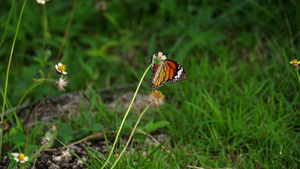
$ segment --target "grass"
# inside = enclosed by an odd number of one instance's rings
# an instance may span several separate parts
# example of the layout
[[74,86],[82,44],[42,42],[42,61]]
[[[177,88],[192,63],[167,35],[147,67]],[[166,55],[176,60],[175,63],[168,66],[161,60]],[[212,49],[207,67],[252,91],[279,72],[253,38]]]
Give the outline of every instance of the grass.
[[[116,168],[121,168],[125,165],[129,168],[183,168],[195,166],[209,168],[298,168],[300,160],[299,139],[299,85],[297,73],[289,63],[293,58],[299,59],[299,33],[300,27],[298,23],[300,4],[296,1],[283,2],[279,0],[258,2],[254,0],[242,1],[183,1],[177,2],[169,0],[158,1],[154,0],[140,2],[115,0],[106,2],[106,11],[96,7],[98,2],[93,1],[74,1],[58,2],[50,0],[44,8],[33,1],[28,1],[25,7],[13,55],[8,83],[7,100],[7,109],[17,106],[24,93],[35,84],[31,79],[39,77],[39,70],[54,77],[52,67],[59,61],[67,65],[69,84],[67,92],[86,90],[90,91],[91,108],[82,107],[80,116],[66,121],[61,116],[58,121],[53,121],[58,130],[57,137],[62,143],[66,144],[106,129],[114,131],[120,126],[123,116],[105,108],[104,104],[94,91],[99,88],[114,87],[133,83],[137,85],[143,73],[148,66],[151,55],[161,50],[184,67],[188,77],[182,82],[165,84],[159,89],[166,97],[164,105],[146,112],[138,127],[150,135],[159,132],[169,136],[169,141],[157,147],[146,145],[146,136],[136,131],[133,138],[141,140],[142,150],[133,155],[125,154],[117,164]],[[0,90],[4,91],[10,51],[23,2],[5,1],[0,9],[0,32],[7,32],[0,50]],[[14,118],[10,115],[3,118],[11,124],[10,138],[4,135],[2,144],[7,145],[2,153],[2,157],[9,152],[24,151],[26,143],[26,130],[16,127]],[[51,125],[37,122],[35,128],[31,128],[29,152],[37,150],[40,145],[36,140],[45,134]],[[22,104],[38,100],[42,100],[53,86],[49,85],[42,85],[29,92]],[[130,113],[121,133],[121,137],[128,136],[138,117]],[[72,11],[75,2],[77,6],[74,15],[61,57],[59,53]],[[139,93],[149,94],[152,74],[148,72]],[[48,25],[44,33],[43,10],[46,10]],[[105,161],[96,160],[90,163],[95,166],[102,166]],[[153,130],[149,127],[159,123],[167,124]],[[61,94],[57,91],[53,91],[50,96],[56,97]],[[8,11],[14,2],[12,13]],[[6,30],[6,21],[11,17]],[[134,149],[136,145],[132,144],[128,146]],[[62,146],[57,141],[54,146]],[[116,158],[110,159],[111,165]],[[122,146],[115,148],[122,151]],[[40,128],[48,128],[41,132]]]

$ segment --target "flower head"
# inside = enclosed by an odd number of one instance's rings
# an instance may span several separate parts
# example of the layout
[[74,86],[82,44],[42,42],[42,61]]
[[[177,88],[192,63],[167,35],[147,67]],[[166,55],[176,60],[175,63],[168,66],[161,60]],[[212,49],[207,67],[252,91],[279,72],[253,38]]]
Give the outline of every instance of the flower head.
[[162,52],[158,52],[157,57],[162,60],[166,60],[166,54],[165,56]]
[[0,121],[0,125],[1,129],[6,130],[8,127],[8,123],[6,122],[1,123]]
[[148,98],[150,104],[152,104],[158,107],[162,105],[164,101],[164,96],[160,91],[156,90],[154,92],[153,89],[149,96],[149,100]]
[[294,60],[290,61],[290,64],[292,64],[292,66],[296,69],[300,68],[299,67],[300,61],[296,60],[298,59],[292,59]]
[[55,66],[57,73],[62,74],[67,74],[67,72],[65,72],[66,67],[67,66],[61,63],[59,63],[56,65]]
[[106,11],[107,7],[107,6],[105,1],[101,1],[96,4],[96,8],[99,10]]
[[10,154],[14,156],[14,160],[17,162],[24,163],[27,161],[28,161],[28,156],[26,156],[22,153],[12,153]]
[[65,85],[66,87],[69,81],[65,80],[68,78],[66,76],[64,79],[62,75],[59,80],[59,81],[54,82],[57,84],[59,90],[61,91],[65,91],[64,88]]
[[56,139],[57,131],[55,126],[52,126],[46,133],[44,137],[43,136],[41,144],[46,146],[47,147],[51,147],[52,143],[53,144],[55,137]]
[[47,3],[45,2],[50,0],[37,0],[37,3],[40,4],[45,5],[43,4]]
[[159,52],[155,54],[152,56],[152,59],[153,57],[152,62],[156,62],[158,64],[163,64],[166,59],[167,59],[166,56],[167,55],[165,55],[161,52]]

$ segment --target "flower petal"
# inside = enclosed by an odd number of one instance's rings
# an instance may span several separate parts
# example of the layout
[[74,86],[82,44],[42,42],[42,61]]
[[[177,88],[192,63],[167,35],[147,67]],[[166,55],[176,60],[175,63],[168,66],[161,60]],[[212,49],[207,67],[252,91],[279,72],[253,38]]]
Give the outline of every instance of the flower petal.
[[19,159],[15,157],[14,160],[17,162],[19,162]]
[[12,153],[10,154],[17,158],[19,155],[19,153]]

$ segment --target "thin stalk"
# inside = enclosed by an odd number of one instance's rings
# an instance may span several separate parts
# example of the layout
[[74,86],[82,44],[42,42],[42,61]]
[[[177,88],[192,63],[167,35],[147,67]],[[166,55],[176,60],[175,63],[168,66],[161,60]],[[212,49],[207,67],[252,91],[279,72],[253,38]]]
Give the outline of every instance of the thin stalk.
[[73,4],[73,6],[70,17],[68,23],[67,27],[65,31],[65,32],[60,48],[58,53],[56,57],[56,63],[59,60],[62,54],[62,52],[65,46],[67,38],[69,34],[72,23],[74,16],[76,10],[77,0],[75,0]]
[[11,6],[8,18],[6,24],[3,36],[2,37],[0,44],[0,48],[1,48],[4,42],[4,38],[5,39],[8,27],[11,16],[14,6],[15,0],[12,1],[12,6]]
[[145,112],[150,108],[150,103],[144,110],[139,117],[131,133],[126,145],[125,146],[120,154],[117,159],[112,166],[111,169],[113,169],[123,154],[128,146],[135,131],[137,126],[139,123]]
[[[34,162],[36,161],[37,156],[43,149],[46,146],[46,144],[43,145],[31,156],[31,158],[28,160],[31,161],[33,158],[35,158],[35,161]],[[34,163],[35,164],[35,163]]]
[[116,136],[115,140],[109,155],[106,161],[102,167],[101,169],[105,169],[104,168],[107,164],[112,155],[117,141],[123,126],[126,119],[128,115],[134,101],[137,93],[146,74],[152,65],[156,63],[155,62],[151,64],[150,64],[146,70],[141,78],[141,79],[136,90],[131,102],[128,108],[127,112],[126,112],[119,129]]
[[[10,54],[9,61],[7,69],[6,79],[5,86],[5,90],[4,94],[2,110],[1,123],[3,123],[5,107],[6,98],[7,92],[8,80],[10,67],[13,53],[16,40],[18,33],[19,28],[22,16],[27,0],[25,0],[22,7],[18,22],[15,35],[13,41],[11,50]],[[0,127],[0,155],[1,157],[2,149],[2,137],[3,131]]]
[[[42,20],[43,36],[43,50],[44,62],[45,64],[47,60],[45,49],[46,44],[46,40],[47,24],[47,17],[46,12],[46,8],[45,6],[47,5],[42,5],[43,7],[43,16]],[[45,66],[44,64],[42,65]]]
[[45,146],[45,144],[41,146],[36,152],[29,160],[30,162],[34,156],[35,159],[33,164],[33,168],[35,168],[35,166],[38,154],[42,151]]
[[[34,109],[31,113],[27,126],[27,132],[26,137],[27,135],[26,144],[26,156],[28,156],[28,152],[29,140],[29,126],[32,118],[32,114],[35,112],[36,113],[37,108],[40,106],[43,101],[45,101],[46,97],[47,99],[48,97],[53,90],[53,87],[48,93],[45,98],[41,101],[40,102]],[[25,162],[25,167],[23,168],[26,168],[27,162]]]
[[299,83],[300,85],[300,78],[299,73],[300,72],[296,71],[297,73]]

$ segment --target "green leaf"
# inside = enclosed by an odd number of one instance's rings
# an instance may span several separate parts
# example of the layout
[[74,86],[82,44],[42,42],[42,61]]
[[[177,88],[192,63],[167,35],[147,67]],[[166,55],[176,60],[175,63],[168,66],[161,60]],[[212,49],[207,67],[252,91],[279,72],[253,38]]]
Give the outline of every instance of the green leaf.
[[73,131],[71,127],[65,124],[61,124],[57,129],[58,133],[58,138],[62,140],[64,143],[69,142],[73,140]]
[[153,118],[151,121],[147,123],[146,128],[148,132],[152,132],[164,127],[168,126],[170,123],[171,122],[165,121],[159,121],[153,124]]

